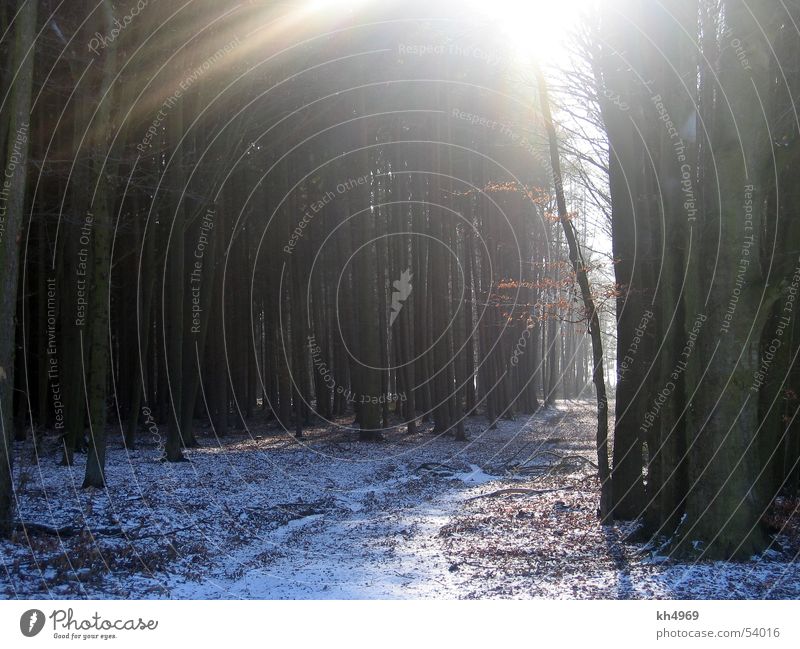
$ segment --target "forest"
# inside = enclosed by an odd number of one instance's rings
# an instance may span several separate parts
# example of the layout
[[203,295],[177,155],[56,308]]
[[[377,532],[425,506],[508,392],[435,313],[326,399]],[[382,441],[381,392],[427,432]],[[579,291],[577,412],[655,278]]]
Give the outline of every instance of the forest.
[[796,0],[421,1],[327,0],[7,0],[0,5],[0,501],[0,598],[551,598],[795,599],[800,597],[800,326],[800,117],[800,2]]

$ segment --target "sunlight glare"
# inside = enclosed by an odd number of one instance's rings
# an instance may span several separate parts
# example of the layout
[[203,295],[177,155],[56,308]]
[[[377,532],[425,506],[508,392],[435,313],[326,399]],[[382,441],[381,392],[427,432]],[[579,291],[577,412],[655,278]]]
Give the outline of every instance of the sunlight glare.
[[520,62],[529,62],[535,59],[543,64],[563,58],[565,54],[565,40],[583,13],[593,4],[594,0],[493,0],[489,3],[485,0],[468,0],[471,7],[486,15],[487,19],[508,39],[510,47]]

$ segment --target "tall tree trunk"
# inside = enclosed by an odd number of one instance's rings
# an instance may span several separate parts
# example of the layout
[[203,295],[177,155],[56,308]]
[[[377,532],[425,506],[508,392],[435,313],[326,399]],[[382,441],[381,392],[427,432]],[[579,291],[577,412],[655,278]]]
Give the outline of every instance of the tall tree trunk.
[[[629,17],[637,17],[640,0],[626,0],[619,8],[615,7],[601,13],[602,45],[593,62],[601,113],[609,141],[609,184],[612,215],[612,248],[617,289],[617,371],[612,481],[614,498],[613,513],[616,519],[634,520],[645,510],[645,486],[643,480],[644,435],[640,430],[652,393],[654,354],[657,342],[653,333],[652,268],[656,247],[652,239],[656,217],[648,212],[648,205],[641,198],[650,194],[652,187],[646,186],[646,177],[653,176],[646,159],[647,149],[630,123],[643,123],[644,104],[649,98],[642,98],[629,69],[630,64],[621,53],[640,50],[639,33],[631,29]],[[606,97],[620,97],[621,108]]]
[[0,266],[3,270],[0,282],[0,537],[9,535],[12,524],[12,454],[10,443],[13,427],[13,403],[15,348],[15,321],[19,267],[19,245],[22,228],[27,190],[27,161],[34,55],[35,50],[33,46],[36,29],[38,1],[28,0],[22,4],[17,15],[12,66],[16,76],[12,87],[8,114],[4,111],[0,120],[8,122],[6,154],[3,159],[5,173],[13,169],[13,177],[0,187],[0,214],[4,227],[0,244]]
[[[161,192],[164,212],[163,218],[168,230],[162,289],[162,305],[166,384],[169,402],[169,419],[165,452],[166,460],[172,462],[183,461],[182,448],[184,444],[181,427],[184,420],[182,415],[183,401],[183,356],[185,319],[184,310],[185,290],[188,280],[185,270],[185,200],[183,196],[185,181],[183,157],[185,149],[180,143],[183,133],[183,102],[171,110],[168,119],[167,137],[169,157],[162,181]],[[180,54],[176,59],[178,64],[185,62],[186,56]]]
[[675,534],[674,551],[724,559],[749,557],[763,549],[766,539],[759,520],[768,503],[756,487],[760,464],[760,451],[754,431],[759,429],[758,397],[751,387],[760,364],[761,333],[779,293],[779,284],[770,282],[767,270],[770,264],[763,256],[773,243],[766,239],[763,207],[774,171],[772,164],[773,141],[763,114],[752,108],[769,95],[772,44],[770,40],[779,9],[772,1],[760,0],[748,3],[724,2],[725,26],[750,55],[746,67],[731,50],[720,61],[719,82],[728,100],[720,103],[712,140],[719,191],[718,211],[713,211],[691,228],[692,240],[700,239],[689,260],[689,273],[703,280],[692,284],[687,294],[686,325],[689,332],[700,315],[706,314],[687,375],[687,394],[695,394],[686,417],[690,440],[686,515]]
[[[105,50],[98,92],[99,105],[92,123],[97,131],[96,141],[91,143],[89,154],[93,156],[95,201],[90,205],[91,214],[91,290],[87,315],[89,335],[82,338],[83,350],[88,346],[89,358],[88,367],[89,373],[86,379],[90,442],[83,487],[105,487],[106,422],[108,374],[111,340],[109,333],[110,302],[111,242],[113,228],[114,194],[108,184],[106,171],[110,177],[114,175],[115,167],[106,168],[107,149],[111,141],[113,99],[112,86],[117,73],[116,48],[113,43]],[[102,7],[103,28],[109,33],[113,26],[113,14],[110,2],[106,1]],[[89,224],[88,215],[85,224]]]

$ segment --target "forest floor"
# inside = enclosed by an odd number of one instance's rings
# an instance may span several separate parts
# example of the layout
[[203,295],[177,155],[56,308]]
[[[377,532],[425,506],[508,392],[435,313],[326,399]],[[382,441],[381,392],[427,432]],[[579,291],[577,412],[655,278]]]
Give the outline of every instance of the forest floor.
[[468,443],[433,434],[424,426],[413,437],[393,429],[382,443],[358,443],[356,433],[343,428],[310,428],[300,442],[266,424],[218,441],[210,434],[199,435],[202,447],[187,451],[188,463],[158,463],[158,448],[145,443],[132,452],[112,440],[108,451],[107,490],[81,490],[86,456],[78,456],[72,468],[60,466],[56,438],[42,440],[37,461],[31,442],[17,444],[15,475],[20,520],[36,524],[17,531],[11,541],[0,542],[0,598],[270,598],[293,599],[486,598],[800,598],[800,568],[795,537],[778,536],[767,553],[746,563],[678,562],[622,540],[631,529],[623,525],[600,527],[596,514],[598,487],[594,466],[594,410],[589,402],[563,402],[534,416],[502,421],[490,431],[483,417],[468,420]]

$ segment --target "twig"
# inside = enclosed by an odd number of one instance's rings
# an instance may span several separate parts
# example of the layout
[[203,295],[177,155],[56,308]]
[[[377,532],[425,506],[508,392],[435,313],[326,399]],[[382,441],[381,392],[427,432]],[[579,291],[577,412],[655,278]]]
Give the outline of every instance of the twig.
[[210,519],[204,519],[191,525],[184,527],[162,532],[138,535],[126,533],[124,530],[118,527],[105,527],[101,528],[79,527],[68,525],[61,527],[55,527],[40,523],[32,522],[18,522],[15,526],[16,529],[25,533],[38,533],[53,536],[57,536],[65,538],[73,537],[84,531],[90,532],[93,536],[123,536],[130,541],[152,538],[162,537],[191,529],[200,523],[205,522]]
[[467,499],[467,502],[482,498],[490,498],[505,495],[536,495],[573,490],[573,487],[563,487],[565,488],[551,489],[541,489],[541,490],[522,488],[506,488],[483,494],[478,495]]
[[545,465],[527,465],[527,462],[516,466],[509,466],[506,470],[510,473],[519,473],[543,472],[548,473],[569,467],[575,461],[579,461],[592,467],[598,470],[598,465],[584,456],[578,455],[561,456],[556,453],[548,451],[543,451],[535,455],[528,459],[529,461],[543,455],[551,455],[559,458],[559,461],[553,464]]
[[457,472],[457,469],[451,466],[435,462],[426,462],[417,467],[414,471],[415,472],[422,470],[428,471],[436,473],[445,473],[445,472],[453,474]]
[[123,535],[123,531],[120,527],[86,528],[77,528],[71,525],[67,525],[62,527],[56,527],[41,523],[19,521],[15,526],[16,529],[26,534],[31,533],[36,533],[67,538],[77,535],[84,530],[89,531],[92,535],[115,536],[119,536]]
[[197,526],[198,524],[206,522],[211,519],[207,518],[198,521],[190,525],[180,528],[178,528],[162,532],[153,533],[134,536],[126,536],[126,540],[134,541],[151,538],[159,538],[191,529]]

